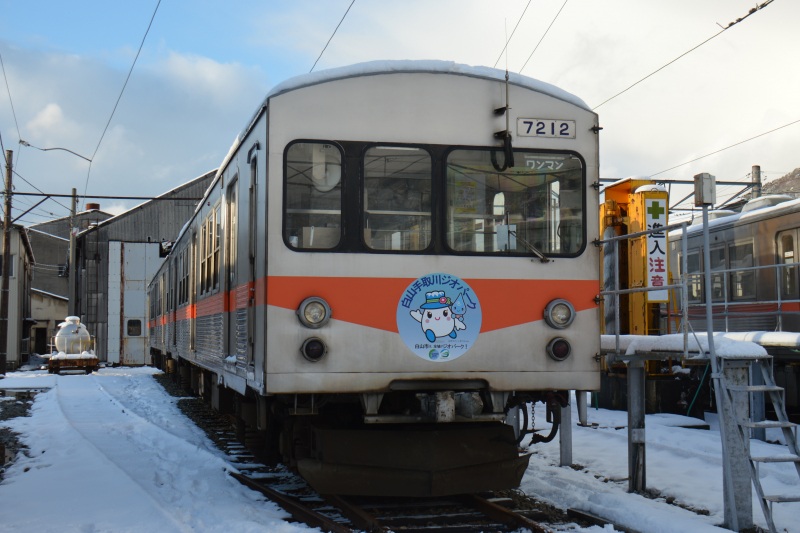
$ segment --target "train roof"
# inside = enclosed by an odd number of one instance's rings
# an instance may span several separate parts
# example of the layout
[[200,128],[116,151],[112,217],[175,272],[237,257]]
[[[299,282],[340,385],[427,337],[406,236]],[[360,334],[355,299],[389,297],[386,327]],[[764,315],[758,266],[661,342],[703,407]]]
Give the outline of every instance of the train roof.
[[[745,209],[741,212],[709,220],[709,229],[736,224],[753,223],[765,219],[800,211],[800,198],[794,199],[785,199],[777,203],[764,202],[764,199],[770,198],[766,196],[751,200],[756,206],[762,203],[766,207],[758,207],[749,210]],[[702,222],[688,226],[687,233],[689,235],[702,231],[703,226]],[[669,238],[679,238],[681,234],[681,230],[674,230],[669,233]]]
[[[466,65],[450,61],[434,60],[381,60],[360,63],[313,72],[290,78],[276,85],[270,90],[245,127],[235,140],[219,171],[223,171],[241,141],[253,126],[262,110],[267,107],[270,99],[290,91],[334,81],[359,77],[389,74],[412,73],[446,74],[463,76],[495,81],[505,82],[506,71],[493,68]],[[569,103],[586,111],[593,112],[591,108],[580,98],[564,90],[545,82],[516,73],[508,72],[509,83],[535,91]]]
[[[366,62],[309,73],[291,78],[273,87],[266,96],[265,102],[271,98],[289,91],[336,80],[375,75],[402,73],[428,73],[451,74],[504,82],[506,71],[498,69],[461,64],[450,61],[432,60],[383,60]],[[533,90],[567,102],[588,111],[592,110],[583,100],[572,94],[548,83],[516,73],[509,72],[509,83]]]

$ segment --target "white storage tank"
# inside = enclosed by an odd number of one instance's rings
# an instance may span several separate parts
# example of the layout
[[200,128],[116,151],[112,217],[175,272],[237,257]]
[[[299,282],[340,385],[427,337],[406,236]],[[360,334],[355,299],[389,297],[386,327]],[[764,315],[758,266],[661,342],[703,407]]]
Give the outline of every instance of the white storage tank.
[[86,327],[80,322],[80,318],[76,316],[68,316],[63,323],[59,324],[59,330],[55,337],[55,343],[57,351],[61,353],[72,354],[79,354],[90,351],[92,347],[92,339]]

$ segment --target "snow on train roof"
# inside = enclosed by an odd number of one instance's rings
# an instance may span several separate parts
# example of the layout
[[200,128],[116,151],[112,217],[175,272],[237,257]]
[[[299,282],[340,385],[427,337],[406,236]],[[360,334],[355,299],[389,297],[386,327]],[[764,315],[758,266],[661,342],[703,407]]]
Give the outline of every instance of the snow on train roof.
[[[784,201],[777,204],[737,213],[709,220],[709,229],[713,228],[718,225],[731,224],[738,221],[747,221],[752,218],[755,221],[778,214],[800,210],[800,198]],[[703,226],[702,222],[688,226],[686,230],[687,234],[692,234],[702,231]],[[669,232],[669,237],[674,238],[679,237],[682,230],[678,229]]]
[[[275,86],[267,95],[267,99],[292,90],[336,80],[365,76],[393,73],[436,73],[453,74],[505,82],[506,71],[493,68],[473,66],[448,61],[434,60],[382,60],[366,62],[309,73],[291,78]],[[583,100],[572,94],[548,83],[516,73],[509,72],[509,83],[549,95],[589,111],[592,110]]]

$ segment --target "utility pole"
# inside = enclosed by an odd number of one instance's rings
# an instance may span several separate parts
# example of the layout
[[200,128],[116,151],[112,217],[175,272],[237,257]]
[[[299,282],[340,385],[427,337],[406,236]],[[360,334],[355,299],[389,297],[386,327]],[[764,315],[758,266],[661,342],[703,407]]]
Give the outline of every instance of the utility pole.
[[72,187],[72,198],[69,227],[69,246],[68,269],[68,316],[77,316],[76,307],[76,294],[78,275],[77,265],[75,264],[76,258],[76,230],[75,223],[77,196],[76,195],[76,189]]
[[10,259],[11,207],[12,174],[13,154],[13,150],[6,150],[5,205],[4,213],[3,230],[2,275],[2,286],[0,290],[0,377],[5,375],[7,362],[9,313],[8,311],[9,303],[9,281]]
[[761,196],[762,190],[761,167],[758,165],[753,165],[751,170],[751,179],[753,184],[751,198],[757,198]]

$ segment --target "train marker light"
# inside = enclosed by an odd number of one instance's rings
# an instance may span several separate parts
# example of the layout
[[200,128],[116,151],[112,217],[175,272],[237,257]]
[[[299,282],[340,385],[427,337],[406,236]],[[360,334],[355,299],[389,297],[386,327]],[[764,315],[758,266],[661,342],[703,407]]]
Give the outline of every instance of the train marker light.
[[302,302],[297,310],[296,314],[303,325],[309,328],[316,329],[325,325],[329,320],[331,316],[331,308],[322,298],[316,297],[309,297]]
[[549,342],[546,348],[547,353],[554,361],[563,361],[569,357],[571,353],[571,346],[567,340],[561,337],[556,337]]
[[314,337],[305,340],[302,345],[300,350],[303,356],[308,360],[312,362],[317,362],[325,356],[327,352],[327,346],[321,339]]
[[548,303],[544,311],[544,319],[549,326],[556,329],[563,329],[572,324],[575,316],[575,311],[573,306],[567,300],[561,299],[555,299]]

